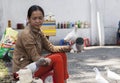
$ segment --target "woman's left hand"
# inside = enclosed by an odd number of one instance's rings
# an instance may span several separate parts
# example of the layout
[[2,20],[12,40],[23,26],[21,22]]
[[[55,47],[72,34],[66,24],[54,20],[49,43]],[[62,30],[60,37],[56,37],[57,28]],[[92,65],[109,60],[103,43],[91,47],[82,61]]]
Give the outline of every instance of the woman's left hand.
[[50,65],[51,61],[51,59],[49,58],[45,58],[45,62],[46,61],[43,65],[44,66]]
[[50,65],[51,61],[51,59],[42,57],[40,59],[36,61],[36,65],[39,67],[40,66],[46,66]]

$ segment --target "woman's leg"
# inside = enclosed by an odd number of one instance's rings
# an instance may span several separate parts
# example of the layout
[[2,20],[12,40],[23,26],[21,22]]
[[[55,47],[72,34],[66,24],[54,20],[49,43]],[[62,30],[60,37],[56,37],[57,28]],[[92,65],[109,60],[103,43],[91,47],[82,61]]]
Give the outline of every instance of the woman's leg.
[[48,55],[47,58],[50,58],[52,61],[50,65],[48,66],[42,66],[35,72],[34,76],[36,77],[40,77],[47,73],[53,69],[54,71],[54,77],[53,75],[54,79],[54,83],[64,83],[64,68],[63,63],[64,65],[63,61],[63,58],[61,57],[61,53],[53,53],[55,54]]
[[63,63],[64,69],[64,78],[65,80],[68,79],[69,75],[68,74],[68,70],[67,66],[68,68],[67,61],[67,55],[64,53],[59,53],[62,57],[63,61],[64,65]]

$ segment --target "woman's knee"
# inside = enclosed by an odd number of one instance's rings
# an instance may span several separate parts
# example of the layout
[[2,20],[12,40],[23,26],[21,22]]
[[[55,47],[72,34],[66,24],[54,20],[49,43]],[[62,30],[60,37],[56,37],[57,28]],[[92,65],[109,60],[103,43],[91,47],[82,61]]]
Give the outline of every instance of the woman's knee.
[[59,53],[59,55],[61,55],[63,59],[66,59],[67,57],[66,53],[61,53],[63,52]]
[[49,55],[51,56],[47,56],[47,58],[49,58],[54,62],[56,62],[66,60],[66,58],[67,58],[65,53],[61,52],[57,53],[56,53]]
[[55,62],[59,62],[63,61],[63,59],[61,55],[56,55],[54,60]]
[[53,54],[53,55],[46,57],[51,59],[53,63],[56,62],[54,63],[58,62],[62,62],[63,60],[62,56],[59,54]]

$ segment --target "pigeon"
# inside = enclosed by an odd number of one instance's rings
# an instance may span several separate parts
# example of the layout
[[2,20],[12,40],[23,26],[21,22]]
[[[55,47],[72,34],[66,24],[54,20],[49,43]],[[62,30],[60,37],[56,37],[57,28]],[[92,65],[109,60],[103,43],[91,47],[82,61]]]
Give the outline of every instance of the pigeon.
[[70,33],[68,33],[64,39],[64,41],[68,42],[75,41],[76,40],[78,36],[77,31],[77,24]]
[[94,70],[96,74],[96,78],[95,78],[97,83],[110,83],[103,77],[102,76],[99,70],[97,70],[99,69],[95,67],[95,68],[92,69]]
[[118,80],[120,80],[120,75],[119,75],[116,73],[112,71],[107,67],[105,67],[105,68],[107,72],[107,77],[111,79],[116,81],[116,83],[117,83]]
[[[77,25],[75,25],[75,27],[73,29],[70,33],[68,33],[64,39],[65,42],[69,42],[70,45],[71,45],[71,47],[72,48],[71,50],[70,53],[78,53],[78,52],[81,52],[81,47],[82,47],[84,41],[83,38],[80,37],[78,37],[78,33],[77,33]],[[70,44],[73,43],[73,45]],[[74,42],[74,43],[73,42]]]
[[[72,44],[70,43],[75,42],[78,36],[77,33],[77,26],[75,26],[71,32],[67,34],[65,38],[64,39],[65,42],[69,42],[69,44]],[[76,44],[75,43],[70,47],[72,48],[70,52],[71,53],[76,53],[77,51]]]

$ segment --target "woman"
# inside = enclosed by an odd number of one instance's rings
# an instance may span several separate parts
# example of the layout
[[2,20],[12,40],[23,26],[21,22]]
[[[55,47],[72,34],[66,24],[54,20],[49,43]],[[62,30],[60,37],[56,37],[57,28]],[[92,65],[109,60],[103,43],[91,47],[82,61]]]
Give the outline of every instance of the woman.
[[40,66],[38,70],[34,72],[34,76],[36,77],[40,77],[40,78],[45,74],[51,71],[52,69],[54,72],[54,83],[66,83],[66,79],[70,76],[68,76],[67,67],[67,60],[65,52],[69,52],[71,50],[70,46],[55,46],[51,44],[43,33],[40,28],[41,27],[44,20],[44,13],[43,9],[40,6],[34,5],[29,8],[27,16],[28,20],[28,26],[22,31],[18,37],[17,41],[16,42],[16,46],[14,51],[13,60],[13,73],[16,73],[19,69],[23,68],[29,64],[40,59],[40,58],[44,56],[42,56],[42,50],[44,49],[50,52],[52,54],[48,54],[45,58],[45,63],[42,64],[42,66]]

